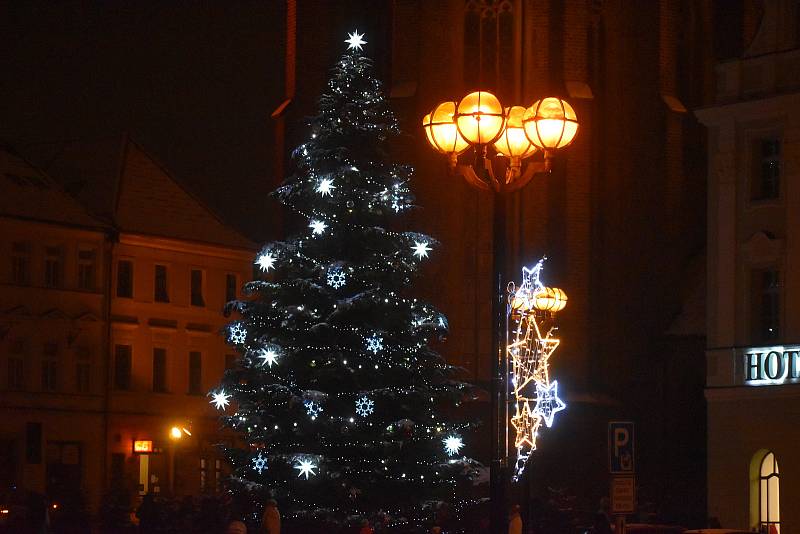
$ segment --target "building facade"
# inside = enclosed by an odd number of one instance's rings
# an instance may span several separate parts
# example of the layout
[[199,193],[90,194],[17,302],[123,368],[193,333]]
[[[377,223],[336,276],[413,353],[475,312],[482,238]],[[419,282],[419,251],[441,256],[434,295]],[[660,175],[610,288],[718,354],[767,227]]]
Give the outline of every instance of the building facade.
[[[18,409],[25,417],[4,417],[5,424],[16,424],[4,449],[10,450],[21,473],[10,473],[7,480],[57,499],[51,473],[65,473],[70,491],[85,494],[91,509],[96,510],[103,493],[113,487],[132,495],[150,493],[178,496],[217,492],[226,467],[215,445],[234,438],[221,434],[217,411],[209,404],[208,393],[237,359],[221,334],[227,320],[223,314],[225,303],[241,296],[241,285],[250,279],[255,246],[219,220],[138,145],[124,136],[87,143],[72,143],[47,147],[48,175],[57,177],[72,196],[58,192],[99,229],[92,234],[68,220],[60,226],[29,221],[37,207],[18,203],[19,220],[5,220],[9,262],[4,291],[6,377],[3,395],[9,395],[8,409]],[[52,267],[56,246],[60,252],[58,268]],[[24,411],[27,403],[39,407],[39,411]],[[59,459],[71,467],[50,466]],[[19,182],[28,174],[10,173]],[[92,271],[85,264],[93,258]]]
[[743,57],[716,65],[716,103],[695,113],[709,130],[707,387],[705,393],[708,405],[708,514],[718,518],[723,526],[784,533],[800,531],[800,511],[794,504],[800,501],[800,463],[796,454],[800,433],[795,422],[800,411],[800,313],[793,304],[800,295],[800,115],[800,44],[797,24],[799,11],[796,2],[776,0],[765,2],[760,27]]

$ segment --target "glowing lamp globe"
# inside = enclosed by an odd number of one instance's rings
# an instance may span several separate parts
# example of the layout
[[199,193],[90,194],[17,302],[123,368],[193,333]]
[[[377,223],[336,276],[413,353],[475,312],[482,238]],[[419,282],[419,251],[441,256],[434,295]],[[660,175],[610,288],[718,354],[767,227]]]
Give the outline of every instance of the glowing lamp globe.
[[173,426],[170,430],[170,437],[173,439],[178,439],[182,438],[182,432],[180,428]]
[[462,138],[455,124],[454,117],[456,106],[455,102],[443,102],[436,106],[431,113],[427,114],[423,120],[423,125],[428,141],[434,149],[443,154],[452,154],[457,155],[469,148],[469,144]]
[[563,310],[566,305],[568,299],[564,291],[558,288],[545,287],[544,290],[534,295],[533,301],[533,306],[536,310],[551,312],[557,312]]
[[526,110],[523,106],[514,106],[505,109],[507,120],[505,128],[498,139],[494,144],[496,151],[500,155],[512,158],[524,159],[534,154],[537,149],[535,145],[528,139],[525,133],[522,120]]
[[522,120],[525,133],[530,141],[539,148],[545,150],[552,150],[565,147],[573,141],[578,130],[578,121],[574,110],[568,102],[554,97],[549,97],[536,102],[526,110]]
[[506,122],[505,112],[499,100],[493,94],[483,91],[478,91],[466,95],[458,104],[454,117],[458,130],[463,138],[472,145],[483,145],[492,143],[498,139],[502,133]]
[[516,312],[521,311],[527,311],[530,307],[530,303],[529,299],[524,296],[519,295],[515,294],[511,299],[510,303],[512,310]]

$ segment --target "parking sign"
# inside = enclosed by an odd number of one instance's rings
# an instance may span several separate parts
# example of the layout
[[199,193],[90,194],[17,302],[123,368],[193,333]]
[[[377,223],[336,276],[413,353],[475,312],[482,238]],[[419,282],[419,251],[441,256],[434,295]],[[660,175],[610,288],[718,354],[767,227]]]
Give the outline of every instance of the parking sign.
[[611,474],[632,474],[635,472],[634,463],[634,423],[614,421],[608,423],[608,436],[609,468]]

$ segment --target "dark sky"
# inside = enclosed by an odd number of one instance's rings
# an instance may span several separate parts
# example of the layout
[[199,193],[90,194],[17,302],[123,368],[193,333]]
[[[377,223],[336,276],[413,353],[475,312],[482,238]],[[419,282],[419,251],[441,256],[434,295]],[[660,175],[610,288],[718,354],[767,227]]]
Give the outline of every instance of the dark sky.
[[283,99],[283,62],[284,2],[270,0],[255,2],[108,2],[5,2],[0,10],[0,137],[24,150],[25,144],[111,135],[127,131],[219,213],[236,226],[262,237],[268,221],[264,214],[270,184],[272,123],[268,116]]

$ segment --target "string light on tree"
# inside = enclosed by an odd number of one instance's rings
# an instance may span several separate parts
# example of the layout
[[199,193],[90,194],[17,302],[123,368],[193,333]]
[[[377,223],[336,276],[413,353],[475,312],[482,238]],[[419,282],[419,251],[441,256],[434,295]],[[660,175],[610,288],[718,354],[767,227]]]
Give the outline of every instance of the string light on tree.
[[450,435],[442,440],[444,444],[445,451],[449,456],[453,456],[458,454],[460,450],[464,445],[461,437],[456,435]]
[[506,347],[506,355],[511,363],[510,381],[513,389],[515,408],[511,423],[515,430],[515,446],[517,450],[514,478],[519,479],[532,452],[536,450],[538,433],[543,422],[549,428],[553,423],[555,414],[567,407],[559,397],[557,380],[550,381],[549,368],[549,359],[560,343],[556,337],[555,314],[565,307],[567,298],[563,291],[557,288],[545,287],[540,278],[544,262],[544,258],[530,268],[522,267],[522,284],[517,288],[511,283],[509,287],[508,310],[508,323],[511,327],[512,342]]
[[252,464],[252,468],[260,474],[267,468],[267,457],[262,456],[261,452],[257,452],[259,453],[251,459]]
[[226,393],[224,389],[220,389],[219,391],[211,393],[212,399],[209,404],[214,404],[217,409],[225,409],[230,403],[229,399],[231,398],[231,395]]
[[316,475],[315,469],[317,469],[317,467],[312,460],[306,459],[299,459],[297,464],[293,468],[299,471],[298,478],[305,476],[306,480],[308,480],[310,475]]
[[356,410],[356,414],[362,417],[366,417],[370,415],[374,412],[374,402],[365,395],[355,401]]

